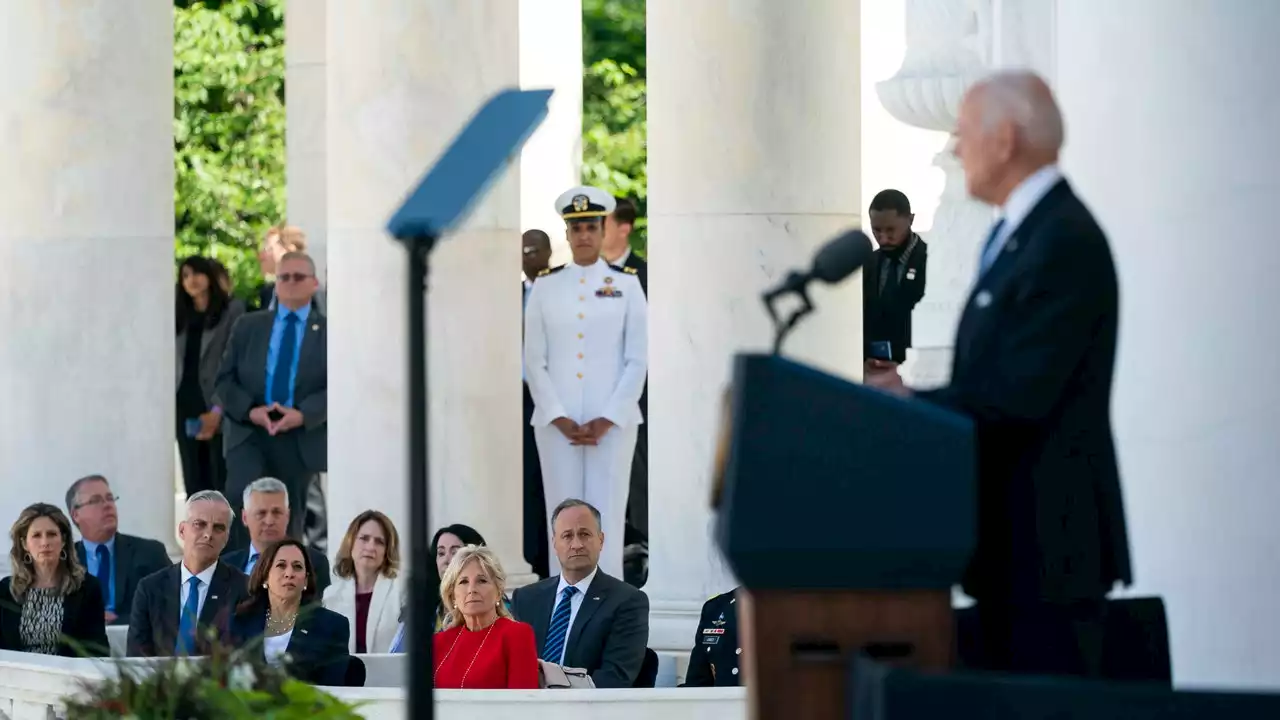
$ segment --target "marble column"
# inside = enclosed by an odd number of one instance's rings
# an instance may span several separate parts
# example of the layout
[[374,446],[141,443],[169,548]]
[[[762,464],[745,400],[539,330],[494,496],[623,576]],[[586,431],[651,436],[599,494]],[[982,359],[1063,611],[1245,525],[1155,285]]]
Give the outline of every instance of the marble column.
[[318,275],[323,281],[327,276],[327,255],[326,71],[325,30],[326,5],[323,0],[286,0],[285,20],[286,104],[286,172],[287,218],[290,223],[302,228],[307,234],[309,252],[316,262]]
[[[990,0],[906,0],[906,53],[900,70],[891,78],[877,84],[876,89],[883,106],[897,120],[920,129],[950,133],[954,128],[961,99],[967,87],[987,73],[991,19]],[[992,208],[967,197],[961,168],[953,155],[953,144],[949,141],[932,163],[944,173],[944,187],[931,229],[921,234],[930,245],[927,293],[913,314],[913,348],[903,374],[914,387],[943,385],[948,378],[954,332],[973,278],[979,246],[992,219]]]
[[174,398],[173,21],[172,6],[150,0],[89,0],[73,3],[0,3],[0,25],[6,32],[0,47],[0,124],[0,309],[0,515],[7,528],[23,507],[38,500],[62,506],[66,487],[77,478],[92,473],[106,475],[121,498],[121,530],[174,543]]
[[[387,512],[402,529],[407,518],[407,443],[427,441],[406,436],[405,256],[402,248],[383,232],[389,214],[479,106],[500,89],[522,85],[523,13],[537,11],[531,0],[388,0],[374,5],[330,0],[326,9],[328,231],[330,328],[329,533],[335,543],[352,515],[370,506]],[[460,522],[475,526],[500,554],[509,575],[518,578],[529,573],[521,553],[522,450],[516,433],[522,422],[520,385],[521,319],[518,279],[522,198],[521,163],[516,163],[494,186],[463,229],[444,239],[433,256],[429,292],[430,434],[432,525]],[[574,181],[569,163],[560,163],[523,188],[548,204]],[[557,27],[529,25],[564,42],[580,43],[580,21]],[[574,105],[557,107],[559,132],[580,135],[580,123],[564,120]],[[554,74],[580,91],[580,52],[567,59],[577,71]],[[572,147],[573,139],[551,138],[549,146]]]
[[[733,353],[769,349],[773,332],[758,294],[793,268],[808,267],[814,250],[831,236],[860,222],[860,82],[859,3],[849,0],[812,0],[797,7],[768,0],[648,0],[650,319],[650,467],[651,517],[649,594],[652,604],[650,646],[665,650],[689,649],[702,602],[735,584],[711,541],[708,492],[721,393],[727,385]],[[861,287],[857,277],[835,288],[818,287],[812,297],[820,310],[798,329],[786,348],[792,356],[851,379],[859,374],[861,354]]]
[[[1280,63],[1280,4],[1233,0],[1229,2],[1072,0],[1058,3],[1056,43],[1057,92],[1066,120],[1065,171],[1109,235],[1120,275],[1122,317],[1113,411],[1139,594],[1162,594],[1167,603],[1175,680],[1182,686],[1280,687],[1280,618],[1275,611],[1280,575],[1274,552],[1280,545],[1280,485],[1275,480],[1280,461],[1280,384],[1274,382],[1280,335],[1274,308],[1280,305],[1280,248],[1275,241],[1274,201],[1280,194],[1280,144],[1275,125],[1280,105],[1274,70]],[[1141,31],[1142,45],[1132,43],[1134,28]]]

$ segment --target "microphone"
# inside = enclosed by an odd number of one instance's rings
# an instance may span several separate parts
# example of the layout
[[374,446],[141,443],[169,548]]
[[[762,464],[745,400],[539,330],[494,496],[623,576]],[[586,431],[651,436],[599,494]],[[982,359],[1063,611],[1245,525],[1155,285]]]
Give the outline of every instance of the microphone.
[[[807,272],[791,271],[780,285],[763,294],[762,298],[775,326],[774,355],[778,354],[784,339],[802,317],[812,312],[814,308],[807,294],[807,286],[815,280],[828,284],[836,284],[848,278],[869,260],[873,252],[872,242],[862,230],[854,229],[845,232],[826,243],[815,255],[811,269]],[[784,322],[780,321],[774,303],[779,296],[793,293],[799,296],[803,305]]]

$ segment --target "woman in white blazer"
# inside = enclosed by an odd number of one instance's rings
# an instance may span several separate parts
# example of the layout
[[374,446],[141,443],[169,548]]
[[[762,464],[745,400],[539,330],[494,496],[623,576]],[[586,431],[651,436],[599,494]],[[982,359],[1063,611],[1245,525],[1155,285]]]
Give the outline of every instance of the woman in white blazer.
[[348,651],[357,654],[389,652],[398,628],[401,612],[408,590],[407,580],[399,575],[400,559],[398,532],[388,517],[376,510],[366,510],[352,521],[342,541],[333,565],[333,582],[324,593],[323,606],[347,617],[351,627]]

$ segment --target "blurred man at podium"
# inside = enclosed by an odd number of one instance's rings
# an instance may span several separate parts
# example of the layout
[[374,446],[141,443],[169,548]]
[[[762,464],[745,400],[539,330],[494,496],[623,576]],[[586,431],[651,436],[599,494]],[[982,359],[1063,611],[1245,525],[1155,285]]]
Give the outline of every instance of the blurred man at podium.
[[[994,75],[970,88],[960,107],[955,154],[963,165],[969,194],[1001,210],[983,247],[978,274],[957,330],[950,385],[914,396],[971,416],[978,432],[978,545],[964,579],[964,590],[976,600],[981,643],[975,661],[985,669],[1004,672],[1099,676],[1106,596],[1116,581],[1132,582],[1124,513],[1109,414],[1118,321],[1117,277],[1106,236],[1056,167],[1064,136],[1062,116],[1047,84],[1033,73],[1011,72]],[[864,380],[870,385],[908,397],[894,363],[870,359]]]

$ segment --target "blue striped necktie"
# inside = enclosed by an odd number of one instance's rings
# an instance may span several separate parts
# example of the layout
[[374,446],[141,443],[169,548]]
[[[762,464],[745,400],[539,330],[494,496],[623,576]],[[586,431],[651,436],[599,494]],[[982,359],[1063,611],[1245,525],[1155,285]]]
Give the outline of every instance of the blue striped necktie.
[[996,240],[1005,224],[1005,218],[1000,218],[992,227],[984,244],[980,258],[980,266],[979,275],[985,274],[988,268],[993,264],[995,259],[992,255],[993,246]]
[[176,646],[174,654],[179,656],[193,654],[196,648],[196,633],[199,608],[199,590],[201,582],[199,576],[192,576],[188,581],[188,595],[183,607],[180,619]]
[[568,586],[562,591],[561,598],[553,613],[545,642],[541,659],[560,665],[569,628],[571,612],[571,599],[578,591],[576,587]]

